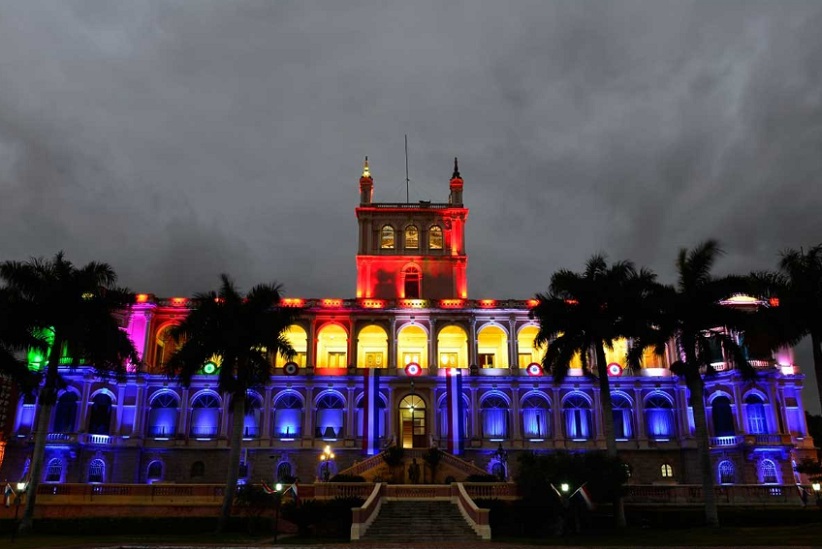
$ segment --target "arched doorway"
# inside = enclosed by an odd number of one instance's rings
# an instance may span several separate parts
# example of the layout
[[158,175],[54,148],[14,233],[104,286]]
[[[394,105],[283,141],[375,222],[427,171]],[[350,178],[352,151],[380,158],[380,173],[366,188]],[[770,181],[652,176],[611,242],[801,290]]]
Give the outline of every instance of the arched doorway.
[[426,434],[426,405],[422,398],[415,394],[410,394],[403,398],[399,405],[400,411],[400,422],[401,444],[402,448],[421,448],[429,446]]

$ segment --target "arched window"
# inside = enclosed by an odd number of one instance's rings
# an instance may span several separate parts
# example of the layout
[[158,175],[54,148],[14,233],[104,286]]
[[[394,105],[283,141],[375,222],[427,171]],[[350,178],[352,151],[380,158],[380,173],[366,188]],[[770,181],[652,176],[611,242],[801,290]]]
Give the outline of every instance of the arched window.
[[436,225],[429,228],[429,246],[428,246],[430,250],[443,250],[443,235],[442,228]]
[[418,268],[414,266],[409,266],[402,272],[403,282],[403,297],[407,299],[419,299],[421,296],[421,274]]
[[496,325],[491,324],[482,327],[477,334],[477,352],[478,350],[477,363],[480,368],[508,368],[508,358],[509,348],[507,334],[503,329]]
[[192,463],[190,471],[190,476],[192,479],[197,478],[203,478],[205,471],[205,466],[203,461],[196,461]]
[[163,392],[154,397],[151,402],[147,428],[147,434],[151,437],[165,437],[174,436],[176,432],[178,408],[178,401],[176,395],[170,392]]
[[285,461],[279,463],[276,470],[276,477],[279,482],[293,482],[292,468],[290,463]]
[[590,404],[586,398],[579,394],[572,394],[567,397],[563,403],[563,409],[565,420],[565,433],[567,438],[575,440],[587,440],[591,438],[593,434],[591,415]]
[[627,440],[633,437],[633,432],[632,409],[631,401],[624,395],[615,392],[611,397],[613,419],[615,438],[618,440]]
[[346,368],[348,365],[347,355],[348,345],[348,335],[346,331],[342,326],[332,323],[326,323],[319,330],[317,334],[317,355],[316,359],[318,368]]
[[78,404],[79,399],[77,394],[68,390],[62,394],[58,400],[55,409],[52,432],[57,433],[71,433],[75,431],[76,420]]
[[315,436],[325,439],[336,439],[343,436],[344,414],[345,403],[341,397],[334,393],[326,393],[317,401],[317,414],[316,431]]
[[711,403],[714,432],[714,436],[731,436],[735,435],[734,419],[729,398],[725,396],[717,396]]
[[414,225],[409,225],[405,230],[405,248],[408,249],[415,250],[419,249],[419,232],[418,228]]
[[106,435],[110,434],[112,403],[111,397],[107,394],[101,392],[94,396],[89,416],[89,421],[88,432],[91,434]]
[[368,368],[387,368],[386,360],[388,353],[388,336],[385,329],[381,326],[375,324],[371,324],[361,328],[357,334],[357,366]]
[[508,404],[504,398],[497,394],[490,394],[482,400],[481,405],[483,436],[488,439],[504,439],[508,437]]
[[243,429],[243,438],[255,438],[259,437],[259,430],[262,405],[260,398],[252,393],[248,392],[247,396]]
[[735,468],[733,462],[729,460],[723,460],[718,464],[718,468],[719,484],[731,484],[735,483]]
[[184,343],[183,339],[177,341],[171,336],[170,332],[173,326],[167,325],[159,330],[155,339],[155,372],[162,372],[166,364],[170,358]]
[[750,434],[765,434],[769,433],[764,401],[758,394],[750,394],[745,398],[747,416],[748,430]]
[[532,363],[541,363],[545,353],[547,346],[543,345],[539,347],[534,346],[534,341],[538,332],[537,326],[530,325],[522,328],[517,335],[517,362],[519,368],[526,368]]
[[774,484],[778,483],[778,478],[776,465],[772,460],[768,459],[763,459],[760,465],[761,483],[766,484]]
[[105,480],[105,462],[101,459],[94,459],[89,463],[88,478],[88,483],[103,483]]
[[163,476],[163,463],[159,460],[155,460],[150,462],[147,468],[147,473],[146,475],[148,483],[152,483],[161,480]]
[[301,368],[306,366],[307,340],[307,334],[305,330],[302,326],[294,324],[288,327],[282,334],[290,344],[297,354],[291,359],[283,358],[278,352],[274,358],[274,363],[276,367],[283,367],[287,363],[291,361],[295,362]]
[[296,393],[290,392],[286,392],[278,397],[275,402],[274,408],[273,436],[283,439],[290,439],[300,436],[302,419],[302,401]]
[[[439,402],[439,420],[438,433],[440,437],[445,438],[449,436],[450,427],[449,424],[448,400],[444,395]],[[470,413],[465,413],[461,415],[462,423],[463,432],[460,438],[462,439],[470,437],[469,420]],[[463,405],[463,410],[470,410],[469,398],[464,394],[462,395]]]
[[418,325],[407,325],[400,330],[397,336],[397,366],[403,368],[412,362],[419,364],[422,369],[428,368],[428,346],[429,348],[428,334]]
[[393,227],[389,225],[382,226],[380,237],[380,249],[391,250],[395,248],[395,232]]
[[661,465],[660,469],[661,477],[664,478],[673,478],[674,475],[672,466],[668,463],[665,463]]
[[441,368],[468,368],[470,365],[468,361],[468,336],[466,331],[462,326],[456,325],[448,325],[439,330],[437,338],[437,348],[439,352],[438,365]]
[[[377,429],[377,437],[381,438],[385,436],[385,417],[386,403],[382,398],[377,397],[377,417],[375,422]],[[357,403],[357,426],[356,430],[358,438],[365,436],[364,426],[364,409],[366,400],[363,396]]]
[[45,478],[45,482],[61,482],[62,478],[63,464],[61,459],[57,458],[53,458],[47,463]]
[[190,435],[196,437],[211,437],[216,436],[219,428],[220,420],[220,408],[221,404],[217,395],[210,393],[204,393],[196,397],[191,406],[191,418]]
[[648,436],[653,439],[667,439],[675,435],[675,427],[673,407],[671,402],[666,396],[659,393],[655,393],[648,396],[645,401],[645,413]]
[[521,405],[523,436],[532,439],[543,439],[551,436],[552,429],[551,412],[547,398],[541,395],[532,394],[525,398]]

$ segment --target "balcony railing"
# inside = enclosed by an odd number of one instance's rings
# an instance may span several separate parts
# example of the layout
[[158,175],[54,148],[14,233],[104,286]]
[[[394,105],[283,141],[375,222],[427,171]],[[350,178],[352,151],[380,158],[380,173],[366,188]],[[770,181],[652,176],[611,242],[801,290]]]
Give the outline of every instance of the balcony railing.
[[735,435],[729,436],[719,436],[710,438],[710,446],[715,447],[731,447],[739,445],[743,442],[745,436]]

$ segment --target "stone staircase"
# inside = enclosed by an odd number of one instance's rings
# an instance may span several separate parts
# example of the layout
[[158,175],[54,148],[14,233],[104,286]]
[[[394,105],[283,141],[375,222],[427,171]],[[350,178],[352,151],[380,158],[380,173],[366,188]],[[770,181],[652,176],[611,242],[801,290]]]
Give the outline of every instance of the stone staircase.
[[434,500],[404,500],[400,501],[383,501],[379,514],[364,536],[362,541],[401,542],[437,542],[460,541],[476,541],[481,539],[469,525],[455,504],[448,501]]

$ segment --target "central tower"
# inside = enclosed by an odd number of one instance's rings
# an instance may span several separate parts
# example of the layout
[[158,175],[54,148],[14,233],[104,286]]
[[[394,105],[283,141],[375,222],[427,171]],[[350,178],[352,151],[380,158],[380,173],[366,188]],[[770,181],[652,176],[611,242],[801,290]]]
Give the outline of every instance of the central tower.
[[454,163],[454,170],[450,183],[450,195],[447,203],[433,203],[429,201],[414,203],[372,203],[374,183],[366,157],[360,182],[360,205],[356,209],[359,227],[357,261],[357,297],[383,299],[450,299],[467,298],[467,256],[465,251],[464,228],[468,213],[462,202],[463,180],[460,176],[456,157]]

